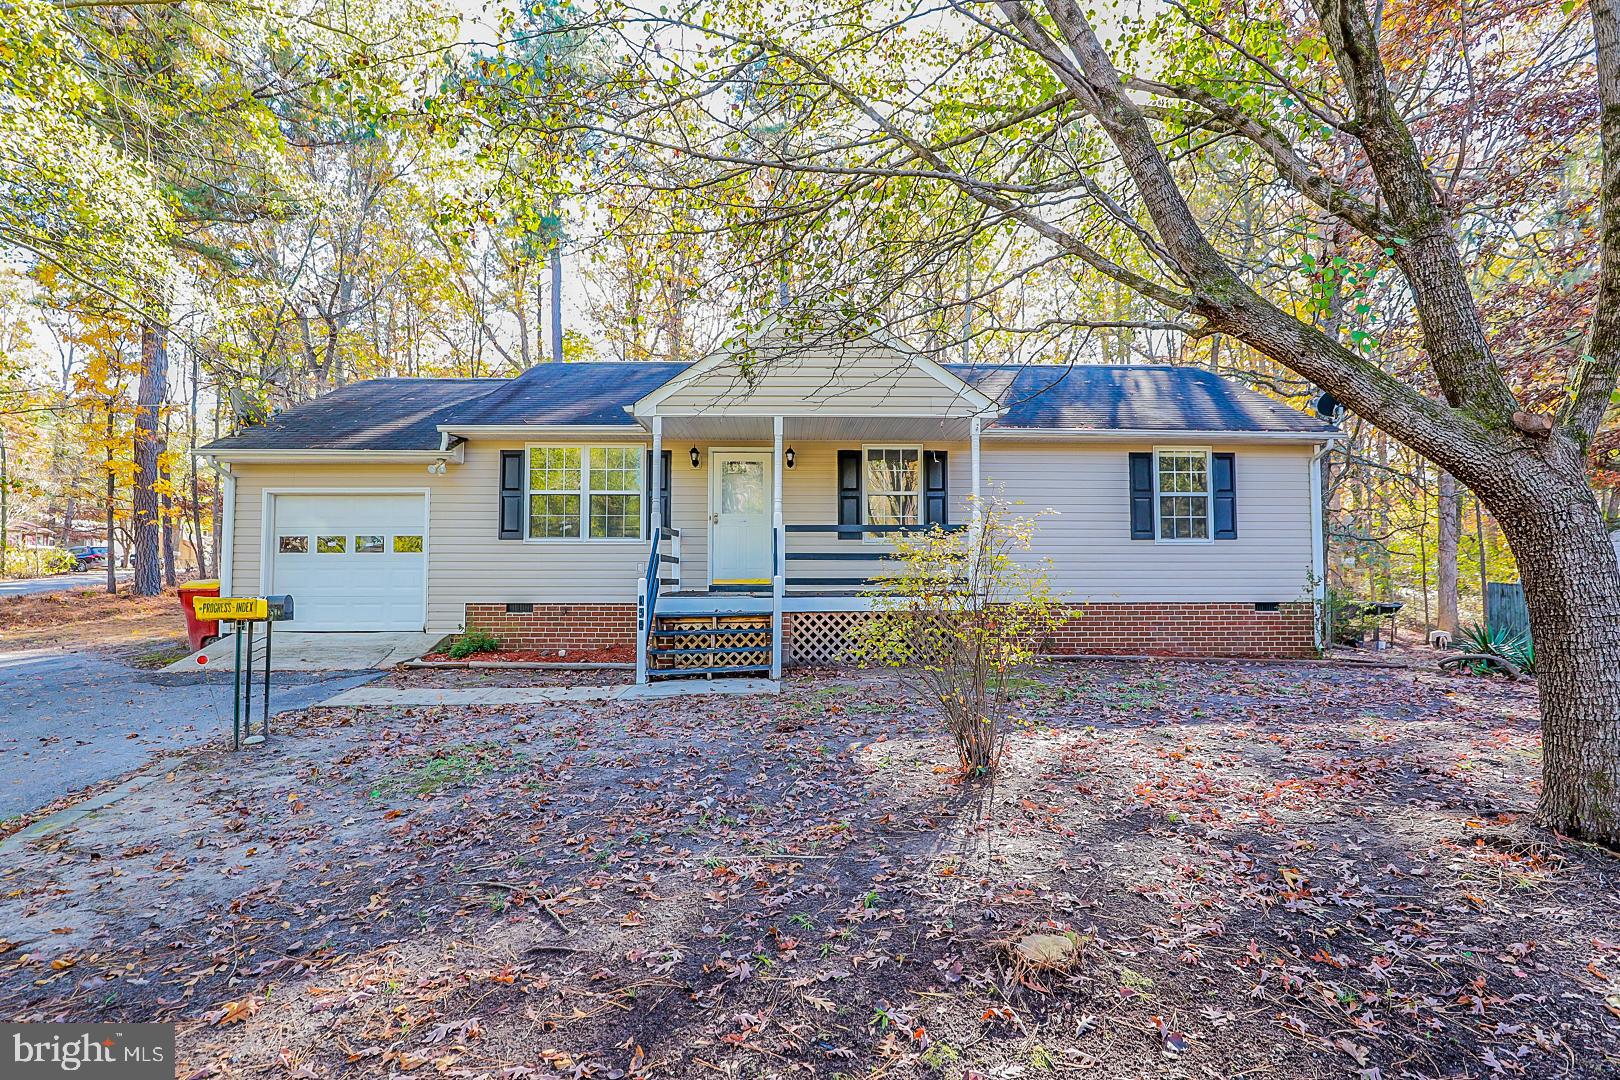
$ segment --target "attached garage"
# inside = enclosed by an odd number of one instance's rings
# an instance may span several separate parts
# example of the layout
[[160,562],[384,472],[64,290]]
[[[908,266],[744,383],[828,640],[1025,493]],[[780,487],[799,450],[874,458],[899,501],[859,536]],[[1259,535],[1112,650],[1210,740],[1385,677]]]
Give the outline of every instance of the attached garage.
[[426,495],[407,493],[336,492],[330,493],[266,493],[268,593],[294,596],[296,617],[288,629],[340,631],[423,630],[425,618],[427,520]]

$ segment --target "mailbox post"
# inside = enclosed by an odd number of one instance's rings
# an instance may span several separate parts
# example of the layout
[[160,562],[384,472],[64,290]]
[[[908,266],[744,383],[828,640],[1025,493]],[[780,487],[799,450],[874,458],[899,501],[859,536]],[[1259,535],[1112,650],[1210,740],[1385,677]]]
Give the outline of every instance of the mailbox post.
[[[234,623],[233,714],[233,749],[263,743],[269,734],[270,682],[274,623],[281,621],[291,621],[294,616],[294,600],[289,594],[264,597],[234,597],[198,598],[195,602],[198,617]],[[254,626],[261,622],[265,624],[262,700],[259,733],[254,733],[252,725],[254,650]],[[244,668],[244,636],[246,640],[246,663]]]

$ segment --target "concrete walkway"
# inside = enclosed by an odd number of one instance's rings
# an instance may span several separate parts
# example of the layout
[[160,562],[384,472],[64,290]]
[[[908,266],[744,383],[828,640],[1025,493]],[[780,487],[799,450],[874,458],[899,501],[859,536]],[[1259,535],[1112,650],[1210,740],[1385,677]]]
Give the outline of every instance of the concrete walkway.
[[406,688],[362,687],[346,690],[320,703],[324,707],[395,706],[399,707],[517,705],[614,700],[658,700],[683,697],[715,695],[771,695],[779,692],[780,684],[774,680],[755,678],[733,678],[699,681],[664,682],[638,685],[555,687],[473,688]]
[[[271,662],[275,671],[349,671],[391,668],[399,663],[419,657],[443,638],[443,634],[416,632],[315,632],[279,628],[274,631]],[[211,670],[230,669],[234,661],[235,640],[227,634],[203,649],[162,669],[171,673],[195,672],[205,666]],[[262,626],[254,632],[254,653],[263,656]],[[198,663],[198,656],[206,657],[206,666]]]

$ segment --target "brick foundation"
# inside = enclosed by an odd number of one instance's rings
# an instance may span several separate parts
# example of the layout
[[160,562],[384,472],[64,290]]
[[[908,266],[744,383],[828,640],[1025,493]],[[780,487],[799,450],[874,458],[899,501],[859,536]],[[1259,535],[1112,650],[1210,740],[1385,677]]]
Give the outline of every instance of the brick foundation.
[[1050,646],[1054,654],[1149,655],[1227,657],[1309,658],[1316,655],[1312,606],[1308,603],[1280,603],[1277,611],[1258,611],[1252,603],[1113,603],[1076,605],[1080,616],[1059,627]]
[[[1281,603],[1276,611],[1258,611],[1253,603],[1105,603],[1073,606],[1079,615],[1059,628],[1047,648],[1056,654],[1303,658],[1316,655],[1311,604]],[[506,604],[467,604],[466,627],[491,632],[506,648],[537,651],[580,650],[635,644],[635,606],[631,604],[535,604],[531,612],[508,612]],[[795,615],[784,614],[784,657],[794,660]]]
[[494,636],[504,648],[526,651],[588,650],[623,645],[634,646],[637,608],[632,604],[534,604],[531,612],[508,612],[506,604],[470,603],[465,606],[466,628],[486,631]]

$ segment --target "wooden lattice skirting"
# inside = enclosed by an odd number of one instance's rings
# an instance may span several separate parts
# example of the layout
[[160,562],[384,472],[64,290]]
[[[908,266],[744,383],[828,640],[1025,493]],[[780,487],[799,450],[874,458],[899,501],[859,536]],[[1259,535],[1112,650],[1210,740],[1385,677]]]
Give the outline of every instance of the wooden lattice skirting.
[[836,665],[849,663],[851,647],[850,634],[869,613],[854,611],[835,611],[831,612],[800,612],[792,614],[791,633],[786,661],[796,665]]

